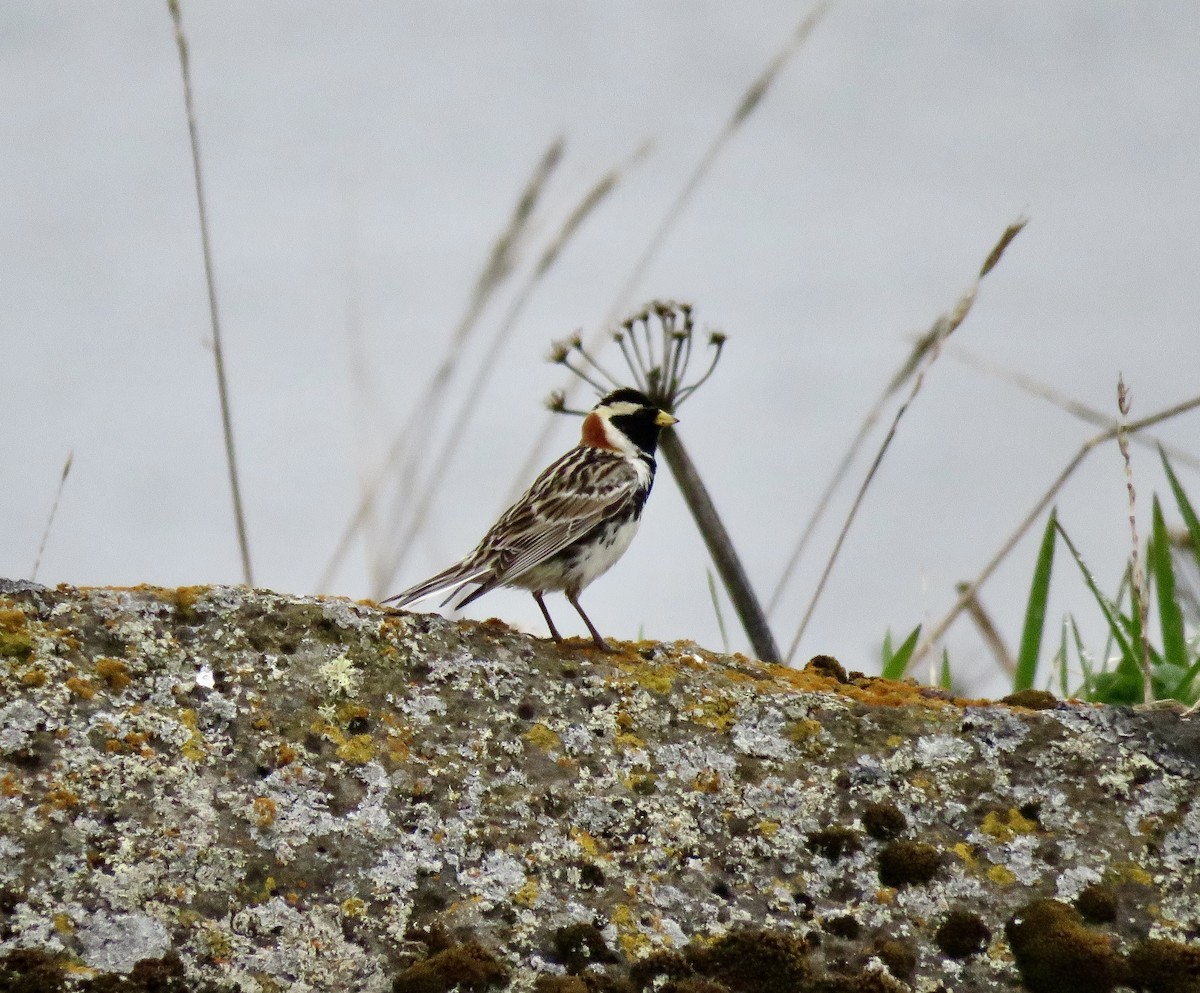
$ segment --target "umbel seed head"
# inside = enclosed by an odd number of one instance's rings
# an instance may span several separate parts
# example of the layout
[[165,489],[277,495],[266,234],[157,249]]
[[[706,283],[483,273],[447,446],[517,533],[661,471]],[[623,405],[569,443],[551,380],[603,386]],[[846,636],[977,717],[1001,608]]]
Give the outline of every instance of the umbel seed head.
[[[695,340],[695,329],[690,304],[667,301],[652,301],[620,323],[611,334],[620,351],[634,386],[657,408],[672,413],[713,374],[727,338],[723,331],[710,332],[707,343],[711,354],[708,366],[700,376],[688,384],[686,380]],[[583,345],[579,332],[552,345],[548,359],[564,366],[601,394],[631,381],[613,376]],[[583,414],[565,407],[565,397],[559,392],[548,397],[547,406],[555,412]]]

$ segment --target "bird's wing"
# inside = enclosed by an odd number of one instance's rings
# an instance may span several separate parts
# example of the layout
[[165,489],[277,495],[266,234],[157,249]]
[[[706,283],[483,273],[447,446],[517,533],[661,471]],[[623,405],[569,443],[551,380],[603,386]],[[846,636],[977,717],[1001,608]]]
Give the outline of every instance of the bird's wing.
[[475,554],[484,553],[495,563],[493,572],[480,587],[459,603],[460,607],[486,592],[513,580],[551,557],[606,519],[620,512],[637,493],[641,484],[638,472],[625,456],[595,448],[581,446],[569,452],[545,470],[525,494],[488,532]]

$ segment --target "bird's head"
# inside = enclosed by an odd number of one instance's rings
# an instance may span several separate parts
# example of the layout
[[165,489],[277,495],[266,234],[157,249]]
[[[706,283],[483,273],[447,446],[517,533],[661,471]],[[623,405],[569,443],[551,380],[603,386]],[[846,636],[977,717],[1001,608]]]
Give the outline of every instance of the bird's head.
[[676,424],[678,419],[656,406],[640,391],[630,388],[622,388],[606,394],[586,416],[583,424],[581,444],[617,451],[630,456],[643,452],[653,455],[657,446],[660,429]]

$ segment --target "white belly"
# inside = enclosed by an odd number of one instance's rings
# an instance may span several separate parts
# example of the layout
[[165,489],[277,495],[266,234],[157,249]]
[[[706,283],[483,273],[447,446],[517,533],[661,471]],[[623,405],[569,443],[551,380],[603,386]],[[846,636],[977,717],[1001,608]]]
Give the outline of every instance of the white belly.
[[632,519],[620,524],[607,525],[598,536],[600,540],[589,545],[586,552],[573,546],[513,579],[510,584],[531,590],[556,591],[562,590],[573,591],[577,594],[612,567],[627,550],[637,531],[641,519]]

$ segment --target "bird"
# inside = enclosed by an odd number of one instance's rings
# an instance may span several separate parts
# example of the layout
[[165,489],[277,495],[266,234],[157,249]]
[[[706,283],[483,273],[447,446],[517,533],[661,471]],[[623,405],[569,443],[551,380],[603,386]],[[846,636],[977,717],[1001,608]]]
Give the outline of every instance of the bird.
[[561,590],[583,620],[599,650],[613,652],[578,602],[582,591],[615,564],[628,548],[636,532],[655,477],[655,455],[661,430],[679,422],[638,390],[625,387],[606,393],[583,419],[580,443],[547,467],[516,502],[492,526],[472,552],[443,571],[381,602],[404,606],[439,591],[453,588],[441,606],[454,602],[458,610],[499,586],[529,589],[556,643],[563,640],[545,604],[544,593]]

